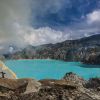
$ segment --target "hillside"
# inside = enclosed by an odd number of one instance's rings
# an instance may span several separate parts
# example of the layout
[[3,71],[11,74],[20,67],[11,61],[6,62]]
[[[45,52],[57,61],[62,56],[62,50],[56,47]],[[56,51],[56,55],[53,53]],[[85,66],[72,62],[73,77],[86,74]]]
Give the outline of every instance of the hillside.
[[93,64],[100,64],[100,34],[96,34],[98,35],[95,35],[88,37],[83,38],[75,40],[67,40],[63,42],[54,44],[46,44],[34,47],[35,46],[31,46],[31,45],[25,48],[21,51],[15,53],[11,55],[7,56],[10,59],[48,59],[46,58],[53,59],[57,59],[67,61],[80,61]]

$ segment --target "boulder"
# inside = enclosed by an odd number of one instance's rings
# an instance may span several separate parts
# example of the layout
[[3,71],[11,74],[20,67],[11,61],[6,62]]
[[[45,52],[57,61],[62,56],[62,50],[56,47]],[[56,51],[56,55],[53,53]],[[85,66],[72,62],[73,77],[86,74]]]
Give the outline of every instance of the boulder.
[[34,92],[38,91],[41,85],[39,82],[33,79],[9,79],[5,78],[4,80],[4,78],[0,78],[0,90],[2,87],[2,90],[6,88],[7,89],[12,91],[16,91],[22,93],[27,93]]
[[86,88],[97,89],[97,87],[99,91],[100,87],[100,78],[91,78],[91,80],[90,78],[86,84]]
[[83,86],[86,82],[86,80],[85,80],[74,73],[70,72],[68,73],[66,73],[63,78],[63,79],[71,82],[75,84]]

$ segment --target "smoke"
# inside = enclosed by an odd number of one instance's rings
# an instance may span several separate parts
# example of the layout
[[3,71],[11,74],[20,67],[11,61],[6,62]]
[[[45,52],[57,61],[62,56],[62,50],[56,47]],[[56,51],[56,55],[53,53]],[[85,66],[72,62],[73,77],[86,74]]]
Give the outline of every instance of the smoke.
[[35,0],[31,1],[33,0],[0,0],[0,50],[2,50],[2,51],[10,45],[14,45],[20,48],[22,48],[30,44],[35,45],[43,44],[52,42],[54,43],[61,40],[61,41],[64,40],[63,35],[64,34],[60,31],[52,30],[51,28],[47,27],[36,29],[33,28],[30,23],[31,23],[31,17],[33,17],[34,20],[32,22],[35,23],[35,19],[34,16],[38,14],[36,14],[37,12],[40,13],[41,11],[41,15],[44,11],[44,9],[41,9],[39,6],[44,3],[45,3],[45,6],[46,10],[52,8],[54,12],[58,11],[60,8],[60,4],[61,0],[58,2],[55,0],[54,0],[54,4],[53,2],[52,4],[53,0],[51,1],[49,0],[48,2],[44,0],[42,4],[42,1]]
[[30,21],[29,23],[30,18],[31,10],[30,6],[31,0],[0,0],[0,44],[6,45],[9,44],[16,44],[16,45],[21,47],[22,45],[23,47],[22,34],[20,31],[22,30],[21,28],[29,25]]

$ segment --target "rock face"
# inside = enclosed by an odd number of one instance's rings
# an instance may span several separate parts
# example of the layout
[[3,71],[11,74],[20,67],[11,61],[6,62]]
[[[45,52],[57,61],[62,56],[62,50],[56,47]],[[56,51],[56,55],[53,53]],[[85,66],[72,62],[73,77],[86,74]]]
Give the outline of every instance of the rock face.
[[83,62],[89,64],[100,64],[100,52],[99,54],[93,53],[87,56],[83,59]]
[[[100,89],[99,91],[100,84],[100,80],[99,78],[93,79],[88,80],[90,81],[86,81],[75,74],[70,72],[71,73],[67,73],[61,80],[47,79],[42,80],[38,81],[31,79],[21,79],[17,80],[7,79],[0,79],[0,100],[100,100]],[[94,86],[96,87],[91,87]]]
[[[100,54],[100,38],[100,34],[97,35],[94,35],[89,37],[81,38],[83,39],[73,40],[67,40],[63,42],[54,44],[48,44],[35,47],[31,46],[26,47],[26,48],[21,51],[15,53],[11,55],[7,54],[9,55],[4,55],[6,58],[11,59],[48,59],[46,58],[55,59],[67,61],[81,61],[85,63],[96,64],[100,64],[100,55],[98,57],[98,54]],[[92,60],[91,58],[92,55]]]

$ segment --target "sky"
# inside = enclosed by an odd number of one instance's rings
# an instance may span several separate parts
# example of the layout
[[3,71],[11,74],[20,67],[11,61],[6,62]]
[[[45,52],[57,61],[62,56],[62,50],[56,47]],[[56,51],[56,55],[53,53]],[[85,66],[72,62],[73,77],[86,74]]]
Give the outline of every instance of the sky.
[[65,40],[82,38],[83,37],[87,37],[94,34],[99,34],[100,32],[100,0],[0,0],[0,52],[2,52],[6,50],[9,46],[9,45],[13,45],[19,48],[23,48],[27,46],[28,45],[33,45],[33,46],[50,43],[55,43],[60,42]]

